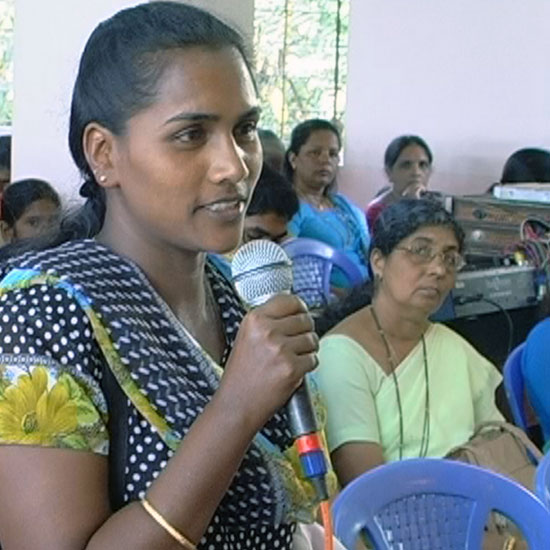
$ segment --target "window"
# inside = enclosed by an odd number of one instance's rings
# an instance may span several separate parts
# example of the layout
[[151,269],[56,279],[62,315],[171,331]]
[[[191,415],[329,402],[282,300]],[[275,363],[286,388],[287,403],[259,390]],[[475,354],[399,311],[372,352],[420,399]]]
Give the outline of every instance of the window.
[[307,119],[317,117],[342,122],[345,105],[345,88],[347,73],[347,60],[349,0],[255,0],[255,41],[256,71],[263,109],[261,126],[272,130],[287,141],[293,127],[298,123]]
[[0,0],[0,126],[10,126],[12,121],[13,107],[13,44],[14,22],[14,0]]

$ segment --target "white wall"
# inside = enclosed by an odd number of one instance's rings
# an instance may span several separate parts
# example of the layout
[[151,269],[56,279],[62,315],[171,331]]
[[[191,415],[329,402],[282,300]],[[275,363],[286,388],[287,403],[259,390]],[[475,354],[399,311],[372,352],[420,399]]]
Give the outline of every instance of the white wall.
[[95,0],[88,2],[79,2],[76,10],[75,0],[56,0],[40,1],[16,0],[14,58],[14,111],[12,147],[12,180],[34,176],[48,180],[61,192],[65,200],[75,199],[80,181],[79,175],[70,157],[67,141],[70,98],[81,52],[88,36],[99,21],[109,16],[117,10],[138,3],[130,0]]
[[[70,100],[80,54],[89,35],[97,23],[123,8],[140,3],[132,0],[93,0],[86,2],[79,0],[16,0],[16,12],[14,56],[14,76],[15,96],[13,128],[12,179],[35,176],[48,180],[59,190],[67,201],[77,200],[80,177],[70,157],[67,141]],[[191,3],[214,11],[240,27],[252,29],[253,13],[253,0],[191,0]],[[239,10],[234,9],[238,1]]]
[[550,147],[550,1],[544,0],[351,0],[349,72],[346,117],[346,154],[341,187],[363,207],[378,188],[385,184],[383,169],[383,152],[392,138],[405,133],[417,133],[426,139],[434,154],[434,172],[430,187],[457,194],[482,192],[498,178],[505,160],[515,149],[526,146]]

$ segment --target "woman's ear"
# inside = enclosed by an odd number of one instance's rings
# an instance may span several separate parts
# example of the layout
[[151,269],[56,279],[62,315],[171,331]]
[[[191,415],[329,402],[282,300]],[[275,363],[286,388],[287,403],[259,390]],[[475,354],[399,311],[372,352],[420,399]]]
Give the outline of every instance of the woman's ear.
[[86,126],[83,136],[83,149],[87,162],[94,174],[96,182],[102,187],[113,187],[118,184],[118,180],[116,172],[115,153],[115,137],[112,132],[94,121]]
[[14,235],[14,228],[9,226],[4,220],[0,221],[0,233],[3,243],[7,244],[8,243],[12,242]]
[[370,263],[373,274],[375,278],[382,278],[383,273],[385,265],[386,258],[385,257],[380,250],[381,249],[374,248],[370,255]]
[[292,151],[289,151],[287,155],[288,161],[294,171],[296,168],[296,159],[297,155]]

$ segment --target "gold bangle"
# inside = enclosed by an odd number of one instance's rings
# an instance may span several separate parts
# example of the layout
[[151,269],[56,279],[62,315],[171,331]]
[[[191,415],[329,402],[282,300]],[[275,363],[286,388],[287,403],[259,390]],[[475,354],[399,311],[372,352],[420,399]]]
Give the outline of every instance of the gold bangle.
[[142,506],[151,517],[156,522],[168,533],[182,546],[188,550],[196,550],[196,546],[180,532],[169,523],[151,504],[145,497],[141,501]]
[[504,550],[514,550],[514,549],[516,545],[516,538],[513,536],[508,536],[504,544],[503,549]]

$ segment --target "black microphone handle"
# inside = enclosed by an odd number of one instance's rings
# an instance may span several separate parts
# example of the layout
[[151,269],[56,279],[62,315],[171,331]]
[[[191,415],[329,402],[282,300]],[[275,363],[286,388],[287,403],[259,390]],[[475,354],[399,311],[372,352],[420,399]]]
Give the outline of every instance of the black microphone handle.
[[287,412],[289,419],[291,430],[294,437],[298,437],[309,434],[314,433],[318,431],[317,422],[308,385],[305,378],[300,385],[290,398],[287,404]]

